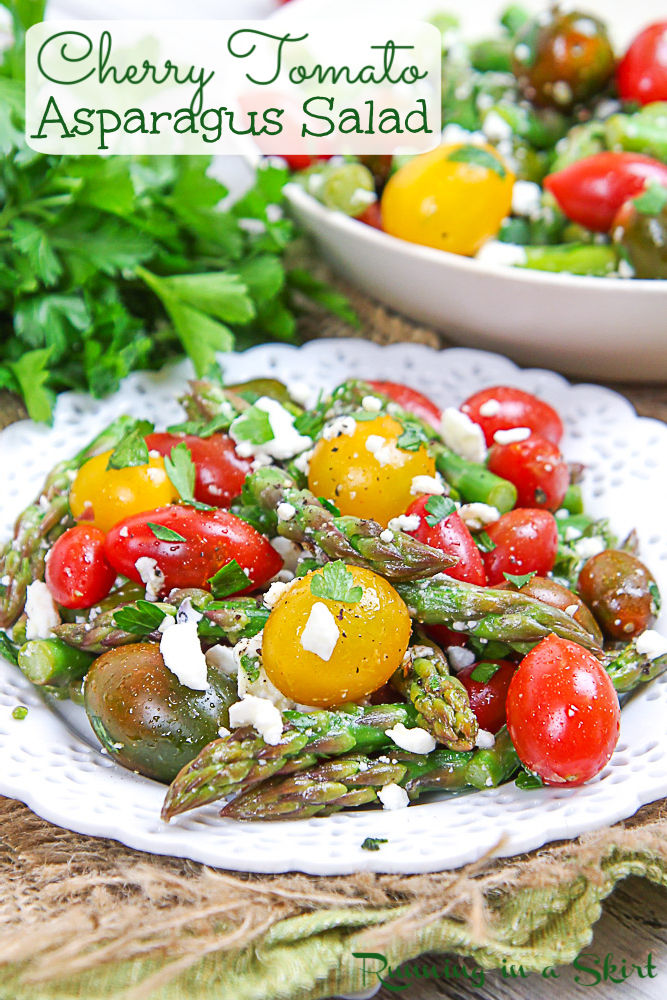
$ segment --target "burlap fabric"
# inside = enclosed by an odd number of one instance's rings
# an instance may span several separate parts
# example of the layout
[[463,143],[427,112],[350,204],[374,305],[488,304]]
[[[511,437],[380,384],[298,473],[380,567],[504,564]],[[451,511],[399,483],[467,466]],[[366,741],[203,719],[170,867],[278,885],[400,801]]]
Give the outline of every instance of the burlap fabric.
[[[431,950],[465,956],[485,968],[499,968],[504,960],[534,971],[570,962],[589,941],[604,899],[628,874],[641,876],[667,886],[667,804],[663,801],[643,808],[630,820],[586,836],[511,859],[488,858],[470,867],[423,876],[355,876],[322,878],[300,875],[254,876],[215,871],[195,863],[146,855],[109,841],[79,836],[44,822],[19,803],[0,798],[0,997],[4,1000],[97,1000],[121,996],[127,1000],[198,1000],[233,997],[237,1000],[310,1000],[363,989],[362,966],[354,952],[382,952],[392,967]],[[420,329],[354,293],[350,293],[363,323],[356,332],[331,319],[313,316],[303,324],[306,336],[368,336],[380,342],[413,341],[439,346],[443,339],[431,331]],[[667,389],[654,387],[620,386],[641,413],[667,419]],[[0,427],[22,414],[14,399],[0,393]]]

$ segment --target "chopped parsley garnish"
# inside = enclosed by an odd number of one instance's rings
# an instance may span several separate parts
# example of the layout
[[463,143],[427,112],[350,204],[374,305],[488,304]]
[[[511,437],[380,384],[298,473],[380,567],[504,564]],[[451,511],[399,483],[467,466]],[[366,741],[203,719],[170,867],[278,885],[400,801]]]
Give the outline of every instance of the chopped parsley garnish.
[[473,145],[465,145],[456,149],[448,155],[448,160],[452,162],[470,163],[490,170],[494,172],[503,180],[506,175],[506,170],[503,164],[496,156],[479,146]]
[[500,664],[487,661],[479,662],[470,675],[471,679],[479,683],[487,683],[495,674],[500,668]]
[[214,598],[220,599],[248,588],[253,582],[248,575],[239,564],[236,559],[232,560],[219,569],[217,572],[209,581]]
[[195,466],[189,449],[186,444],[183,442],[172,448],[170,455],[165,457],[164,462],[168,477],[177,491],[182,501],[201,510],[214,510],[211,506],[195,501],[194,492],[196,473]]
[[135,422],[123,437],[110,456],[107,465],[107,470],[147,465],[149,461],[149,452],[144,437],[153,431],[154,426],[151,422],[144,420]]
[[185,542],[186,538],[168,527],[151,522],[147,522],[148,526],[156,538],[163,541]]
[[137,600],[134,605],[122,607],[115,611],[113,618],[114,625],[126,632],[143,636],[150,634],[158,629],[168,612],[158,605],[144,600]]
[[252,683],[258,680],[260,672],[259,656],[247,654],[241,654],[240,661],[241,666],[244,671],[249,682]]
[[520,789],[527,790],[535,789],[543,786],[543,781],[538,775],[524,769],[517,774],[515,781],[516,787]]
[[424,509],[428,512],[425,521],[430,526],[435,526],[448,517],[456,510],[456,503],[450,498],[436,495],[430,497],[426,503]]
[[318,499],[324,508],[335,517],[341,517],[341,512],[339,508],[329,500],[323,497],[319,497]]
[[407,451],[415,452],[428,443],[428,438],[422,426],[416,421],[411,421],[404,417],[402,420],[403,431],[397,441],[398,448]]
[[361,849],[369,851],[379,851],[381,845],[387,843],[389,839],[385,838],[368,837],[361,843]]
[[486,531],[483,531],[476,534],[474,538],[478,548],[481,552],[488,553],[493,551],[496,549],[496,545]]
[[344,603],[358,603],[363,595],[363,589],[360,585],[355,586],[353,576],[343,561],[339,560],[327,563],[322,567],[321,572],[316,573],[311,580],[310,588],[312,595],[325,599],[337,601]]
[[507,581],[511,583],[520,589],[532,580],[537,575],[536,571],[531,571],[522,575],[514,575],[505,571],[503,575]]
[[232,434],[235,440],[248,442],[255,445],[264,444],[274,439],[274,435],[269,416],[267,412],[253,405],[235,419],[231,425]]
[[18,666],[18,647],[7,635],[4,631],[0,631],[0,655],[13,664]]
[[320,568],[321,564],[314,558],[304,558],[297,565],[295,574],[298,579],[307,575],[307,574]]
[[189,421],[179,424],[173,425],[167,428],[168,433],[193,435],[202,438],[207,438],[218,432],[228,430],[235,416],[233,409],[230,404],[228,414],[221,413],[217,415],[211,420],[207,422],[203,421]]

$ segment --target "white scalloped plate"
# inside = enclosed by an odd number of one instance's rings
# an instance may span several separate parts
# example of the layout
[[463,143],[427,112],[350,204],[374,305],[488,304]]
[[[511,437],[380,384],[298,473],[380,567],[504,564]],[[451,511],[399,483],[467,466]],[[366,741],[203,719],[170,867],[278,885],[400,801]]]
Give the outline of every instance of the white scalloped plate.
[[[582,788],[518,791],[513,785],[421,804],[398,811],[367,810],[287,823],[245,824],[220,820],[213,805],[165,825],[158,818],[164,787],[118,767],[100,753],[82,709],[71,705],[48,707],[15,667],[0,659],[0,793],[20,799],[47,820],[84,834],[112,837],[136,849],[179,856],[230,869],[263,872],[298,870],[316,874],[340,874],[361,870],[414,873],[454,867],[477,859],[506,835],[500,854],[510,855],[538,847],[553,839],[568,838],[632,815],[643,804],[667,795],[667,675],[650,685],[623,710],[620,742],[612,759],[599,777]],[[637,526],[643,555],[667,594],[667,524],[663,512],[666,484],[667,426],[637,416],[626,400],[608,389],[587,385],[571,386],[556,373],[520,369],[498,355],[460,348],[439,352],[417,345],[382,347],[362,341],[340,340],[314,342],[300,349],[269,345],[223,359],[230,380],[268,374],[328,389],[347,376],[400,379],[422,389],[442,405],[459,405],[472,391],[503,382],[537,393],[557,407],[566,424],[565,455],[588,466],[585,488],[588,507],[593,513],[609,516],[619,534]],[[13,518],[35,495],[48,468],[80,447],[116,415],[126,412],[166,425],[180,415],[175,399],[190,371],[186,363],[161,374],[134,374],[126,380],[120,392],[101,402],[76,393],[60,397],[53,429],[22,421],[0,433],[5,485],[0,503],[0,538],[7,537]],[[389,839],[379,852],[362,851],[360,845],[367,835]],[[13,720],[12,709],[19,703],[30,707],[26,720]]]

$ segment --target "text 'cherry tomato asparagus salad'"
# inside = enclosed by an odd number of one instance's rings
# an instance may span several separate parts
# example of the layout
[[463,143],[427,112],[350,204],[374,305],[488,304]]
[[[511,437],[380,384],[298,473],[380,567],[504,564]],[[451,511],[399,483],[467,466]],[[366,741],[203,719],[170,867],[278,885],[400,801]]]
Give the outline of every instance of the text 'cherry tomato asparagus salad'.
[[0,647],[43,692],[82,703],[105,752],[128,769],[169,785],[163,810],[165,820],[209,802],[222,801],[222,816],[245,820],[311,817],[360,806],[404,807],[429,791],[483,790],[515,779],[518,786],[579,785],[599,774],[611,756],[619,736],[620,698],[667,668],[667,641],[653,629],[660,599],[654,578],[637,556],[634,534],[620,544],[605,522],[583,512],[580,466],[568,464],[559,449],[564,427],[557,412],[545,402],[512,386],[492,386],[443,411],[418,391],[392,382],[349,380],[314,401],[302,387],[260,379],[234,386],[194,381],[183,398],[187,421],[158,433],[150,422],[122,417],[49,475],[39,499],[21,515],[0,559]]
[[495,264],[586,276],[667,279],[667,20],[642,29],[624,54],[614,52],[605,23],[585,10],[553,7],[535,17],[513,4],[501,15],[498,36],[470,45],[461,38],[456,17],[445,14],[435,18],[443,36],[443,133],[439,147],[420,156],[286,157],[297,182],[322,203],[402,240]]

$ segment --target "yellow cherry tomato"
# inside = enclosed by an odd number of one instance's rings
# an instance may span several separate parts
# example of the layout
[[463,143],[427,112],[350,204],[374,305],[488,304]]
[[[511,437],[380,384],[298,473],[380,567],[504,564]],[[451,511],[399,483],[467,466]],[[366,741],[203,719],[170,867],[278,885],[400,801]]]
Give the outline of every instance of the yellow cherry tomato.
[[108,451],[87,461],[80,469],[72,485],[70,495],[70,508],[74,518],[89,520],[106,533],[121,520],[131,515],[173,503],[179,496],[166,474],[163,456],[150,457],[148,465],[106,470],[111,451]]
[[[348,566],[353,585],[362,587],[361,599],[352,604],[321,597],[311,592],[311,582],[324,571],[316,570],[291,585],[272,610],[263,633],[262,655],[264,668],[273,684],[287,697],[298,703],[318,707],[329,707],[364,698],[382,686],[400,665],[408,645],[411,631],[411,622],[406,605],[391,585],[383,578],[367,569]],[[327,659],[303,645],[312,646],[307,628],[314,606],[323,604],[328,612],[315,608],[315,620],[325,618],[324,636],[333,647]],[[319,651],[325,654],[330,650],[325,648]]]
[[331,440],[321,439],[316,446],[309,465],[309,488],[316,496],[330,499],[343,514],[373,519],[386,526],[390,519],[404,513],[414,498],[411,489],[413,477],[422,475],[435,476],[435,463],[423,445],[416,452],[398,448],[397,441],[403,433],[403,426],[391,416],[380,416],[370,421],[358,421],[353,434],[340,434]]
[[391,177],[385,188],[381,205],[383,230],[406,241],[468,256],[474,255],[486,240],[496,235],[503,220],[510,212],[514,177],[492,146],[459,144],[443,146],[410,160]]

